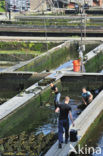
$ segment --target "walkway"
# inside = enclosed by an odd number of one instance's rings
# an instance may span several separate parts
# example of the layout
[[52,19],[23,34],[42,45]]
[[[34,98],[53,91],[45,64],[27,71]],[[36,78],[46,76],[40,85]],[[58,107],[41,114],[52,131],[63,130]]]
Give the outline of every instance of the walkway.
[[[42,42],[40,41],[44,42],[48,42],[46,41],[50,42],[48,41],[55,42],[55,41],[58,42],[63,42],[68,40],[69,41],[73,41],[74,40],[79,41],[82,39],[79,37],[29,37],[21,36],[23,37],[19,36],[0,36],[0,41],[30,41],[35,42],[39,41]],[[93,41],[91,40],[96,41],[103,41],[103,37],[87,37],[83,40],[87,41],[85,40],[90,41],[88,40]]]

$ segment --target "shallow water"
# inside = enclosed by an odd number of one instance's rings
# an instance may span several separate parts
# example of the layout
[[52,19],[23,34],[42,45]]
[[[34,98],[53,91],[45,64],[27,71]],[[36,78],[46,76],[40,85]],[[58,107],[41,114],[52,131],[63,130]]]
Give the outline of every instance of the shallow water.
[[[58,115],[56,115],[54,111],[54,107],[49,107],[49,109],[53,111],[52,112],[51,119],[50,117],[47,124],[39,125],[41,123],[38,123],[38,126],[40,127],[36,128],[35,133],[37,134],[43,132],[45,135],[51,132],[52,132],[56,133],[58,129],[57,127],[58,123]],[[71,99],[70,104],[70,105],[72,109],[72,114],[74,119],[76,119],[78,115],[78,113],[81,111],[76,107],[79,107],[77,106],[81,104],[81,101],[76,99]],[[71,125],[71,120],[70,123]]]
[[0,66],[0,72],[4,70],[6,68],[1,68]]

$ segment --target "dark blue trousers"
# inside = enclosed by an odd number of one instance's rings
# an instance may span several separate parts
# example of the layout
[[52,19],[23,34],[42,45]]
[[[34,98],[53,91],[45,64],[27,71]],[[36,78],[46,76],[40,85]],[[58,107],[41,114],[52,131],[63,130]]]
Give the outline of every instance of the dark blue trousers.
[[66,120],[59,120],[58,125],[58,135],[59,143],[62,143],[63,141],[63,127],[65,130],[65,140],[68,140],[69,126],[69,119],[64,119]]

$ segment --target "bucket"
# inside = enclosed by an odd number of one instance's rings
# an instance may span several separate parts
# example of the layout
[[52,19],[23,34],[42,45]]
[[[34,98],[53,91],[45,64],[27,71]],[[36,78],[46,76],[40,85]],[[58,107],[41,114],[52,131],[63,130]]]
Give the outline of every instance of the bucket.
[[72,142],[76,142],[78,139],[77,133],[78,134],[77,130],[71,129],[70,132],[70,141]]
[[74,60],[73,63],[73,71],[76,72],[80,72],[80,69],[81,65],[80,60]]

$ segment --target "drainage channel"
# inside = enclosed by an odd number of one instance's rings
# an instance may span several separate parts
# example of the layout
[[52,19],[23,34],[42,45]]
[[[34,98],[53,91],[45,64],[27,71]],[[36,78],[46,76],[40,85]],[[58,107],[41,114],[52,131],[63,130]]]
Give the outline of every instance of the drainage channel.
[[[0,119],[2,119],[9,115],[11,113],[19,107],[23,106],[25,102],[26,103],[30,101],[32,98],[37,96],[40,95],[41,91],[42,91],[48,88],[50,83],[50,82],[54,81],[53,82],[60,80],[60,79],[63,75],[62,70],[66,70],[70,72],[71,71],[73,67],[72,65],[72,61],[71,61],[69,62],[68,62],[56,69],[52,74],[48,76],[43,80],[42,80],[35,84],[30,87],[23,92],[19,94],[5,103],[0,107],[0,110],[2,113],[0,117]],[[38,134],[38,133],[43,132],[45,135],[52,131],[57,132],[57,123],[56,118],[53,113],[52,113],[49,120],[44,120],[46,121],[42,123],[37,127],[35,132]],[[79,109],[76,107],[81,103],[79,99],[78,101],[76,96],[75,98],[71,98],[71,104],[70,102],[73,112],[74,118],[76,119],[79,113]],[[53,107],[51,106],[47,103],[46,107],[49,109],[48,114],[52,109],[52,112],[54,112]],[[40,121],[35,124],[39,125],[38,124]],[[72,71],[71,74],[74,74]],[[41,104],[41,108],[43,108],[42,106]],[[79,72],[77,75],[77,77],[79,73],[80,74]],[[40,110],[39,113],[41,114]],[[45,109],[44,110],[45,112]]]

